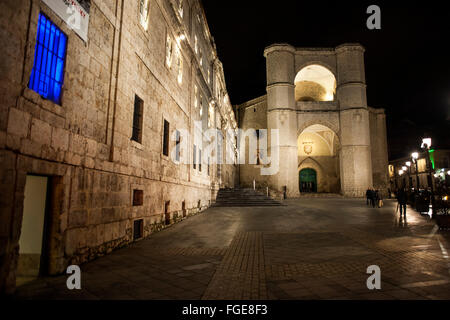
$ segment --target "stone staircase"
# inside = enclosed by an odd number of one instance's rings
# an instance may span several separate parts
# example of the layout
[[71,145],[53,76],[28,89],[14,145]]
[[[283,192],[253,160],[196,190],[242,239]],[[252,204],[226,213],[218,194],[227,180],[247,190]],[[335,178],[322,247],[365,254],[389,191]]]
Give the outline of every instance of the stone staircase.
[[303,193],[301,194],[300,194],[299,198],[340,198],[344,197],[340,194],[336,193]]
[[283,204],[270,198],[263,194],[259,192],[252,189],[246,188],[237,188],[233,189],[220,189],[217,195],[216,201],[211,207],[245,207],[268,206],[283,206]]

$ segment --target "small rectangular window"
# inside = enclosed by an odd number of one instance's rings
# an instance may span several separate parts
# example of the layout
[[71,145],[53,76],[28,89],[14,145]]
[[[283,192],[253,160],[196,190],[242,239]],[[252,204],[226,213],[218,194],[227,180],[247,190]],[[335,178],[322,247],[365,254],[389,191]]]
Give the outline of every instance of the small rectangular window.
[[57,104],[61,104],[61,96],[64,77],[64,73],[66,53],[67,37],[61,30],[44,15],[40,12],[38,23],[35,49],[34,62],[29,81],[29,88],[41,95],[43,98],[51,100]]
[[139,143],[143,142],[142,141],[142,129],[143,107],[143,100],[141,99],[136,95],[135,96],[134,106],[133,121],[132,135],[131,139]]
[[170,155],[169,154],[169,132],[170,126],[168,121],[166,120],[164,120],[164,124],[163,139],[163,154],[166,156]]
[[176,132],[176,153],[175,155],[176,161],[180,161],[180,144],[181,138],[180,133],[177,129]]
[[139,8],[140,16],[140,22],[142,27],[146,30],[148,29],[149,17],[149,0],[140,0]]
[[193,169],[196,169],[196,151],[197,153],[196,149],[196,145],[194,143],[193,150]]
[[137,219],[139,220],[135,220],[133,224],[133,240],[137,240],[142,238],[143,236],[143,219]]
[[200,148],[199,149],[199,170],[201,173],[202,169],[202,152]]
[[134,189],[133,192],[133,206],[142,206],[143,204],[143,190]]

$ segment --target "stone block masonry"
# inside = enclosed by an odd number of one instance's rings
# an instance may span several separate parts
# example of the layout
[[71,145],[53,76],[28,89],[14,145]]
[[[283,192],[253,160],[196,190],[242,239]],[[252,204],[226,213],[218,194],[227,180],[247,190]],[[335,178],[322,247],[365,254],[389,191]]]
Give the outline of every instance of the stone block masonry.
[[[207,165],[208,158],[202,157],[204,170],[174,161],[163,154],[164,119],[169,122],[170,137],[177,130],[187,130],[193,136],[195,120],[216,128],[237,127],[227,93],[222,69],[200,2],[196,0],[184,1],[184,15],[180,16],[177,0],[149,0],[148,11],[140,9],[141,1],[91,0],[88,39],[84,41],[41,0],[7,0],[0,3],[0,45],[3,49],[0,84],[0,193],[0,294],[14,293],[24,210],[25,187],[28,175],[48,176],[48,184],[43,245],[46,274],[63,273],[68,265],[86,262],[135,241],[134,221],[143,219],[141,239],[185,218],[203,211],[214,201],[218,189],[224,185],[234,187],[236,165]],[[60,105],[45,99],[28,86],[35,58],[36,37],[40,13],[47,17],[68,37],[64,69],[64,80]],[[134,102],[137,95],[143,102],[140,123],[136,121]],[[172,65],[167,65],[167,38],[171,39],[173,48]],[[136,189],[142,191],[142,204],[133,205],[133,193]],[[133,125],[140,125],[141,140],[132,140]],[[148,12],[148,26],[141,25],[141,12]],[[194,141],[190,140],[186,152],[191,160]],[[205,142],[203,137],[196,143],[199,150]],[[175,141],[169,141],[169,150],[173,149]],[[209,106],[214,106],[214,113],[207,112]],[[179,34],[187,37],[180,42]],[[201,105],[205,112],[198,112]]]

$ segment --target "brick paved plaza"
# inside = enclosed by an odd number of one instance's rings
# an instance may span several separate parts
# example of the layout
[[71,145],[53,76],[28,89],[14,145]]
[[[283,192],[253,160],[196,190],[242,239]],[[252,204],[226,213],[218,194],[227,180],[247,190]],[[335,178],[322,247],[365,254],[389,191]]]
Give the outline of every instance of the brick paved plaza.
[[[406,219],[399,219],[395,211],[396,202],[388,200],[382,209],[367,208],[365,200],[336,198],[324,199],[304,199],[286,200],[286,206],[274,207],[226,208],[211,208],[199,215],[187,219],[128,247],[81,266],[82,274],[82,289],[71,291],[66,288],[66,276],[42,278],[19,287],[16,295],[17,299],[299,299],[450,299],[450,261],[447,252],[450,248],[450,232],[438,231],[432,220],[409,209]],[[366,284],[367,277],[366,268],[371,265],[378,265],[381,269],[381,290],[368,291]]]

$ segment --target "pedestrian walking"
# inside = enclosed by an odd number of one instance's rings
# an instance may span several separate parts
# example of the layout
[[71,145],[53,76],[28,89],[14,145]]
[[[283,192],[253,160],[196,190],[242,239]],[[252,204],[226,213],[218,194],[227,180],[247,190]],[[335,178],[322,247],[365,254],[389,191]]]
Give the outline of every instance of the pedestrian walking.
[[379,192],[379,190],[374,191],[376,192],[376,196],[378,208],[381,208],[383,205],[383,198],[381,192]]
[[400,216],[403,214],[406,218],[406,214],[407,196],[406,192],[404,189],[400,189],[397,194],[397,198],[398,206],[400,210]]
[[369,187],[366,191],[366,205],[369,205],[370,203],[370,199],[371,191]]

